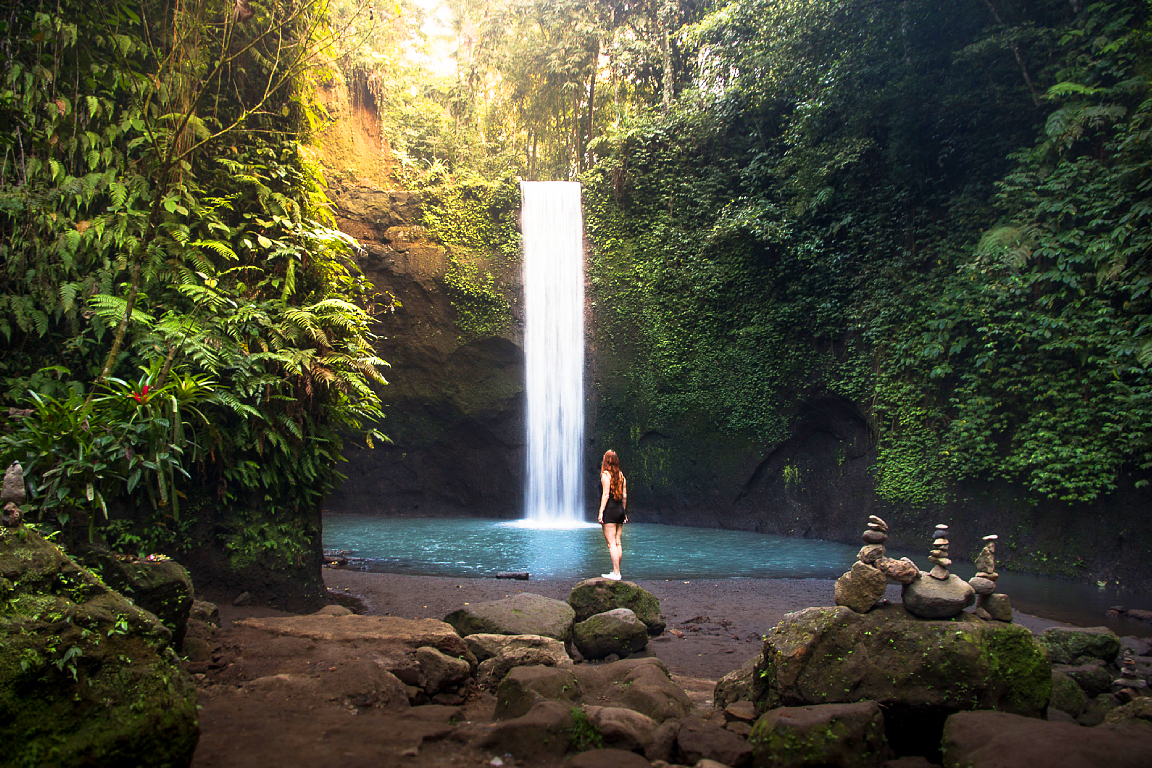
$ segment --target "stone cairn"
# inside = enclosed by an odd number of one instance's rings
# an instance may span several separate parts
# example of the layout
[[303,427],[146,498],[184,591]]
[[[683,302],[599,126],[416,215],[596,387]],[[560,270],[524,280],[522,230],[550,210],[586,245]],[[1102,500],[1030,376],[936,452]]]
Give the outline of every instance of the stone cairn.
[[886,557],[885,543],[888,538],[888,527],[886,522],[878,516],[872,515],[862,537],[864,543],[851,570],[842,575],[835,584],[834,592],[836,604],[845,606],[859,613],[865,613],[883,598],[889,580],[899,583],[906,584],[918,577],[918,568],[907,558],[897,560]]
[[975,591],[973,587],[948,571],[948,567],[952,562],[949,555],[948,525],[938,524],[935,530],[929,560],[934,564],[931,572],[920,572],[919,577],[903,587],[904,606],[912,614],[924,619],[946,619],[958,614],[975,601]]
[[985,544],[975,561],[977,574],[968,582],[977,596],[975,614],[987,620],[1012,621],[1012,608],[1007,595],[996,593],[996,586],[999,576],[995,571],[995,546],[998,536],[993,534],[982,537]]
[[2,487],[0,487],[0,506],[2,510],[0,517],[0,525],[11,527],[18,525],[21,521],[22,514],[19,505],[24,503],[26,497],[22,467],[18,462],[13,462],[5,472]]

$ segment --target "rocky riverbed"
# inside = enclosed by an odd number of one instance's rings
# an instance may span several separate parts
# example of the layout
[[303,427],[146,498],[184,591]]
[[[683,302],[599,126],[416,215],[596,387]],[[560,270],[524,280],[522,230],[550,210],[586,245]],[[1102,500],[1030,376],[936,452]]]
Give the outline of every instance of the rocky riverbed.
[[[712,749],[713,757],[728,754],[734,765],[753,760],[745,747],[755,717],[737,705],[717,710],[713,700],[717,681],[760,655],[764,638],[789,612],[832,603],[832,582],[817,580],[738,580],[638,582],[659,601],[665,629],[650,640],[642,659],[589,661],[524,677],[508,690],[480,687],[481,675],[456,680],[442,663],[437,684],[398,669],[404,687],[380,680],[379,669],[389,663],[381,645],[323,630],[325,617],[309,618],[310,624],[273,609],[231,605],[221,598],[220,628],[212,634],[207,658],[188,664],[199,686],[201,736],[193,766],[302,766],[334,761],[343,766],[559,766],[574,759],[558,747],[525,748],[555,731],[582,748],[602,744],[625,748],[625,752],[586,752],[587,765],[660,765],[660,757],[647,761],[638,739],[656,740],[659,729],[670,764],[695,764]],[[542,581],[521,582],[380,574],[331,569],[324,576],[334,600],[371,616],[408,620],[401,630],[416,633],[408,642],[434,648],[443,638],[420,636],[452,612],[529,593],[558,601],[567,601],[574,583]],[[562,689],[556,706],[540,704],[535,690],[547,690],[555,677],[558,688],[582,691],[585,716],[569,723],[576,699]],[[685,692],[682,700],[667,691],[622,704],[617,692],[659,684],[665,669],[671,686]],[[1017,613],[1017,623],[1038,632],[1058,623]],[[835,712],[838,719],[871,723],[875,712]],[[664,708],[650,709],[654,695]],[[893,588],[889,601],[898,602],[898,588]],[[649,706],[649,714],[626,714]]]

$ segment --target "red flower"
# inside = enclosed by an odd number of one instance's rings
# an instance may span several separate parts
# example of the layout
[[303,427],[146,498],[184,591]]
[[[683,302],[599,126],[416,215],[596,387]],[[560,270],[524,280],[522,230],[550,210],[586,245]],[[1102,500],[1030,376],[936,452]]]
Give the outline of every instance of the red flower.
[[149,385],[144,385],[140,393],[132,393],[132,397],[139,403],[146,402],[148,395],[149,389]]

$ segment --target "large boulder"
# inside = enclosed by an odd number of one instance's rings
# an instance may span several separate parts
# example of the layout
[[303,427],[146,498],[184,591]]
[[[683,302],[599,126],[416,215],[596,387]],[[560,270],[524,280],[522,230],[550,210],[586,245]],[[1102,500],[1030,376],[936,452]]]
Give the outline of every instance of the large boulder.
[[765,713],[756,723],[749,738],[753,751],[753,765],[759,768],[802,768],[806,766],[825,766],[841,768],[867,768],[882,765],[890,755],[885,735],[884,716],[876,702],[866,701],[849,704],[832,704],[798,707],[781,707]]
[[194,600],[194,590],[189,571],[178,563],[164,556],[154,555],[144,558],[114,553],[99,547],[87,547],[79,552],[77,559],[100,574],[106,584],[134,602],[138,606],[156,615],[173,633],[173,647],[182,649],[187,625]]
[[716,708],[723,709],[733,703],[740,701],[751,701],[753,697],[753,679],[757,666],[760,662],[760,656],[748,660],[741,668],[725,674],[717,683],[714,689],[713,700]]
[[1067,675],[1058,671],[1052,671],[1052,693],[1050,703],[1050,708],[1063,712],[1074,718],[1079,717],[1087,705],[1089,699],[1077,682]]
[[574,625],[573,632],[573,640],[577,649],[584,658],[593,660],[606,658],[613,654],[623,657],[642,650],[648,643],[648,634],[645,626],[629,608],[617,608],[593,616]]
[[572,662],[562,642],[553,638],[536,635],[513,635],[478,633],[464,636],[465,643],[480,663],[498,656],[512,648],[529,648],[541,650],[554,658],[556,665]]
[[184,766],[189,765],[198,737],[195,688],[171,648],[172,633],[154,615],[135,606],[30,528],[0,528],[0,735],[0,765],[15,765],[19,762],[57,767]]
[[1076,682],[1089,698],[1093,698],[1101,694],[1110,692],[1114,676],[1109,672],[1108,668],[1097,660],[1093,660],[1096,663],[1088,663],[1077,665],[1069,665],[1053,664],[1053,671],[1063,673]]
[[606,707],[590,705],[584,707],[586,718],[591,725],[599,734],[604,746],[631,751],[642,751],[649,744],[658,725],[652,718],[633,710],[621,707]]
[[1096,658],[1111,663],[1119,653],[1120,645],[1119,637],[1107,627],[1080,628],[1076,627],[1050,627],[1039,634],[1039,641],[1048,651],[1053,664],[1072,664],[1082,657]]
[[658,598],[633,582],[597,577],[580,582],[571,591],[568,602],[575,612],[575,622],[583,621],[595,615],[617,608],[626,608],[632,611],[646,627],[649,635],[654,637],[662,634],[666,626]]
[[576,612],[567,603],[531,593],[520,593],[507,598],[465,606],[445,616],[444,621],[450,625],[462,636],[480,633],[515,635],[535,634],[545,636],[564,642],[570,638]]
[[747,764],[752,755],[753,749],[748,740],[741,737],[717,723],[697,717],[686,717],[681,720],[676,735],[676,761],[688,765],[698,765],[701,761],[710,760],[723,765],[738,768]]
[[1059,766],[1063,768],[1144,768],[1152,763],[1152,728],[1144,724],[1102,725],[1090,729],[1074,723],[1046,721],[1003,712],[972,711],[955,714],[948,718],[943,731],[943,755],[945,768],[1017,768],[1021,766]]
[[915,616],[931,620],[952,618],[976,601],[973,587],[953,573],[942,579],[937,579],[922,571],[920,577],[902,587],[902,598],[905,608]]
[[[753,699],[762,712],[781,706],[799,706],[872,700],[883,706],[890,740],[895,741],[902,735],[929,742],[937,738],[944,719],[951,713],[971,709],[995,709],[1040,717],[1046,710],[1051,692],[1051,669],[1044,651],[1027,629],[1015,625],[985,621],[965,613],[952,620],[932,621],[913,618],[899,605],[888,605],[860,615],[845,607],[808,609],[787,615],[765,638],[762,657],[753,676]],[[899,751],[907,751],[904,744],[892,744]]]
[[477,667],[475,657],[462,639],[448,624],[432,619],[408,619],[386,616],[346,615],[340,616],[318,613],[312,615],[245,619],[235,622],[234,627],[271,634],[278,637],[307,639],[328,647],[342,646],[348,655],[369,657],[383,669],[399,678],[404,684],[431,694],[450,687],[468,676],[467,672]]
[[479,742],[480,747],[498,755],[509,754],[520,760],[532,762],[539,761],[554,761],[570,750],[576,722],[573,706],[555,701],[540,701],[522,715],[493,723]]
[[582,665],[567,667],[524,666],[512,669],[497,688],[494,715],[495,719],[510,719],[524,716],[540,701],[555,701],[574,706],[584,703],[602,706],[627,708],[645,715],[658,723],[688,714],[692,708],[691,701],[685,692],[671,681],[667,669],[658,658],[643,658],[596,665]]

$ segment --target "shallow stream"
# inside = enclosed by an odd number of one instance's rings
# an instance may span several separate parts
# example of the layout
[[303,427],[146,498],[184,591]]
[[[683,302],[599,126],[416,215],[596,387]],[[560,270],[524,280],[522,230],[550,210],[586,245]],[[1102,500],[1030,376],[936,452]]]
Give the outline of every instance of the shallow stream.
[[[353,515],[327,515],[324,519],[323,548],[348,553],[354,567],[377,572],[457,577],[493,578],[499,572],[528,572],[531,579],[581,579],[600,575],[611,568],[600,526],[593,524],[561,529],[533,527],[520,521],[456,518],[401,518]],[[743,578],[766,579],[835,579],[851,566],[860,547],[813,539],[792,538],[748,532],[646,524],[628,524],[623,533],[624,555],[622,571],[625,578],[645,580]],[[1152,597],[1052,578],[1001,571],[1000,590],[1009,594],[1016,610],[1083,626],[1110,626],[1119,634],[1152,635],[1152,624],[1106,616],[1110,606],[1152,609]],[[975,573],[972,563],[958,562],[951,569],[965,580]],[[924,568],[927,555],[889,550],[890,557],[908,556]]]

